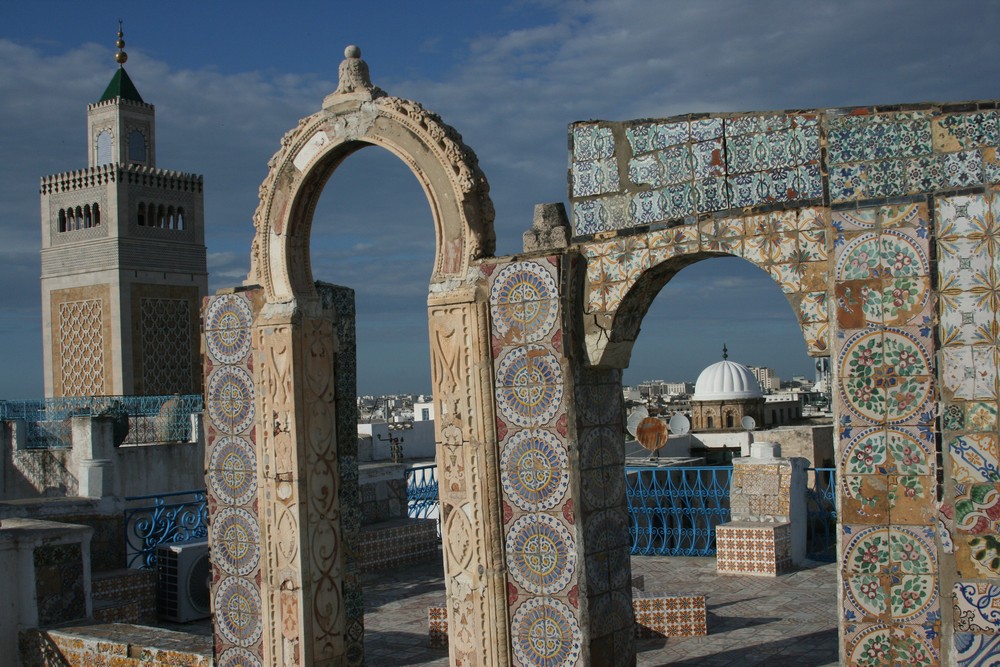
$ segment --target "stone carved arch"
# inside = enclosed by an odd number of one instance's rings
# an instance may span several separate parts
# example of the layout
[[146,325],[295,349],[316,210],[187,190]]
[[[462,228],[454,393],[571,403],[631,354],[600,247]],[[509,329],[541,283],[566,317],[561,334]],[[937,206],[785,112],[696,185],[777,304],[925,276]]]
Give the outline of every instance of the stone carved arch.
[[[587,350],[591,366],[625,369],[645,314],[659,291],[684,267],[711,257],[733,256],[746,260],[769,275],[783,293],[796,314],[811,356],[829,356],[828,277],[832,269],[829,259],[829,209],[804,208],[773,213],[706,221],[699,226],[689,225],[605,241],[590,242],[580,248],[588,263],[584,302],[589,306],[585,325]],[[610,276],[624,276],[625,280],[608,280]]]
[[315,297],[309,254],[309,234],[314,211],[325,182],[344,159],[367,144],[386,148],[406,163],[425,191],[434,219],[437,244],[432,284],[463,279],[471,261],[492,255],[495,249],[494,212],[487,182],[476,157],[457,132],[417,102],[389,96],[369,82],[359,49],[349,50],[341,68],[342,80],[338,91],[325,98],[322,110],[304,119],[281,139],[281,147],[269,161],[269,173],[260,187],[259,204],[253,218],[256,232],[252,247],[251,270],[247,280],[263,286],[269,302],[286,302],[298,297]]
[[447,489],[447,501],[468,520],[444,523],[446,588],[457,631],[449,645],[453,664],[509,665],[505,582],[499,526],[498,473],[490,352],[487,296],[475,283],[481,279],[477,261],[494,253],[493,209],[488,185],[474,155],[455,131],[418,103],[391,97],[371,83],[357,47],[347,47],[337,90],[326,98],[320,111],[305,118],[284,136],[260,188],[248,283],[259,285],[260,303],[253,322],[256,421],[255,430],[262,558],[260,576],[263,662],[267,665],[360,664],[363,659],[363,611],[346,603],[348,586],[359,593],[357,580],[346,576],[345,563],[358,555],[347,545],[357,493],[348,492],[357,479],[348,475],[355,424],[350,418],[355,399],[352,333],[341,339],[341,315],[353,318],[353,295],[345,309],[329,286],[317,290],[310,267],[309,238],[313,215],[325,183],[347,156],[368,145],[383,147],[404,161],[422,186],[432,212],[437,244],[428,305],[438,461],[453,461],[459,483]]

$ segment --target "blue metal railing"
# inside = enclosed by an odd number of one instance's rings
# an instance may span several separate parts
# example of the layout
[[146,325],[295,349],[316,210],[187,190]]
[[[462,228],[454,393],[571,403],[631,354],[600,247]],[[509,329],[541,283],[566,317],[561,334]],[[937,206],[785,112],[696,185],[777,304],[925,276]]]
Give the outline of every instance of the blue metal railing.
[[410,518],[438,518],[439,502],[437,472],[436,464],[408,467],[405,472],[407,499],[407,513]]
[[203,411],[203,397],[199,395],[174,395],[170,396],[119,396],[63,397],[29,400],[0,400],[0,420],[23,422],[25,429],[25,446],[30,449],[67,448],[72,447],[72,434],[71,417],[76,416],[94,416],[103,415],[115,418],[115,436],[117,444],[134,444],[186,442],[191,440],[191,414]]
[[631,553],[637,555],[679,556],[710,556],[716,554],[715,527],[730,520],[729,494],[733,468],[729,466],[695,467],[625,467],[626,493],[629,509],[632,544]]
[[124,511],[124,519],[127,567],[137,569],[156,568],[156,549],[160,544],[179,543],[205,538],[207,534],[208,518],[206,491],[202,489],[152,495],[127,497],[126,503],[133,505]]
[[809,483],[806,490],[807,514],[807,558],[824,562],[836,561],[837,523],[835,468],[811,468],[807,471],[809,475]]

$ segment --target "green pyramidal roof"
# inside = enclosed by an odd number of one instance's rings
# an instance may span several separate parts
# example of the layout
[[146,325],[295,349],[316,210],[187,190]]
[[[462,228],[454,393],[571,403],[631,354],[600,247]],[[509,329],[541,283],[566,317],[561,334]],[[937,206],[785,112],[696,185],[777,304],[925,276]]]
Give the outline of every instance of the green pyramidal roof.
[[134,84],[128,75],[124,68],[119,68],[114,75],[99,101],[102,102],[118,98],[136,102],[145,103]]

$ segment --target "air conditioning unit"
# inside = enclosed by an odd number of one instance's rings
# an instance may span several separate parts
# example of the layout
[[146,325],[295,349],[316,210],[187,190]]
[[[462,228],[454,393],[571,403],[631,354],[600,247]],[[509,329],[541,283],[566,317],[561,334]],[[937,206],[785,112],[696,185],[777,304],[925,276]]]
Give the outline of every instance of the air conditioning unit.
[[161,619],[177,622],[187,622],[211,616],[210,601],[211,567],[209,556],[209,548],[207,540],[176,544],[162,544],[157,549],[157,562],[158,580],[157,607],[158,615]]

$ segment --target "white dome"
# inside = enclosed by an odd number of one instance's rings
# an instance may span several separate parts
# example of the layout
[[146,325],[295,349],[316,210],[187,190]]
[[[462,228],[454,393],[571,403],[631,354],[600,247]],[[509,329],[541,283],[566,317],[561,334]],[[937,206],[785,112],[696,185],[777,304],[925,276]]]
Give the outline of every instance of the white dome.
[[692,401],[706,401],[759,398],[764,396],[757,380],[751,371],[744,365],[727,360],[723,360],[708,367],[698,376]]

